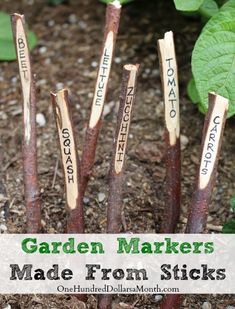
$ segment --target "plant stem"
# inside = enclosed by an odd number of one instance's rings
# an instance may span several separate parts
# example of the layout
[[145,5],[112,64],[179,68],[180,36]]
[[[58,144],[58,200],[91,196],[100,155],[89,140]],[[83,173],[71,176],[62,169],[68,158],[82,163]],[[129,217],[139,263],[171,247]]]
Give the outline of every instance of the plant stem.
[[198,169],[196,181],[196,188],[193,194],[191,205],[186,228],[186,233],[202,233],[206,232],[206,227],[209,205],[212,191],[214,186],[217,168],[220,152],[228,107],[228,100],[225,98],[214,93],[209,93],[209,107],[206,119],[205,120],[202,140],[200,165]]
[[[125,157],[131,119],[132,109],[135,97],[137,77],[139,66],[138,64],[134,65],[124,65],[122,80],[120,102],[115,135],[113,147],[113,151],[110,170],[109,193],[107,215],[107,233],[120,233],[122,226],[122,209],[123,205],[122,196],[124,180]],[[101,295],[99,298],[99,303],[98,308],[103,309],[107,309],[111,308],[112,302],[112,295]]]
[[160,63],[162,84],[163,86],[165,113],[165,137],[166,159],[166,197],[164,215],[161,229],[163,233],[173,233],[176,228],[180,213],[181,183],[181,164],[180,141],[180,123],[179,100],[179,95],[178,78],[176,57],[174,43],[173,34],[171,31],[164,34],[164,39],[158,40],[158,48]]
[[90,175],[94,164],[95,159],[95,155],[98,137],[101,125],[101,121],[103,110],[104,104],[106,97],[107,89],[115,47],[116,40],[119,24],[121,10],[121,6],[119,2],[115,2],[107,5],[106,12],[106,20],[103,43],[101,59],[100,60],[94,95],[90,117],[88,126],[86,130],[84,147],[82,155],[81,166],[81,183],[80,187],[81,201],[82,202]]
[[23,162],[24,184],[24,189],[26,205],[27,223],[27,233],[37,233],[40,231],[41,223],[41,202],[38,189],[37,170],[37,156],[36,133],[36,106],[35,83],[31,68],[30,53],[26,36],[24,15],[13,14],[11,18],[12,24],[12,28],[16,49],[23,96],[23,146]]
[[83,210],[80,203],[79,186],[80,175],[79,174],[79,160],[77,152],[77,146],[74,131],[74,127],[72,119],[71,112],[69,106],[68,90],[63,89],[55,94],[51,93],[52,102],[59,140],[60,151],[63,168],[65,185],[67,208],[68,208],[67,231],[69,233],[84,233],[84,221]]

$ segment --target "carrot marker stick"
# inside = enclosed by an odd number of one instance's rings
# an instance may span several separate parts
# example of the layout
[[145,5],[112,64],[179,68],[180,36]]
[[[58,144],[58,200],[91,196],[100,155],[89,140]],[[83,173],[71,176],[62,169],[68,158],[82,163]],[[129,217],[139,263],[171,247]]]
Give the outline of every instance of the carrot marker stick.
[[166,159],[166,183],[167,193],[162,228],[162,233],[173,233],[177,225],[180,213],[181,182],[181,166],[180,143],[180,124],[179,101],[178,76],[175,50],[173,36],[173,32],[165,32],[164,39],[158,40],[158,48],[160,63],[162,84],[163,86],[165,113],[165,137]]
[[65,182],[66,200],[68,210],[67,229],[68,233],[84,233],[84,222],[83,211],[79,202],[80,195],[79,194],[79,162],[73,124],[71,114],[69,107],[68,91],[64,89],[55,94],[51,93],[52,102],[59,140],[60,150]]
[[[139,65],[129,65],[124,65],[121,89],[120,103],[117,121],[116,131],[114,141],[112,158],[110,170],[109,191],[107,218],[107,233],[120,233],[122,226],[122,209],[123,203],[122,198],[122,194],[124,182],[124,173],[126,149],[128,140],[129,130],[131,120],[132,108],[135,99],[137,76]],[[99,304],[98,308],[103,309],[107,309],[111,308],[112,302],[112,295],[101,295],[99,298]]]
[[202,233],[206,232],[206,228],[209,204],[210,203],[210,199],[214,185],[218,162],[219,159],[224,129],[228,107],[228,99],[214,93],[209,93],[209,107],[206,119],[204,125],[201,150],[201,160],[197,175],[196,188],[193,194],[191,205],[186,228],[186,233]]
[[[203,233],[206,229],[206,224],[211,193],[214,185],[219,155],[221,147],[222,139],[228,107],[228,100],[225,98],[213,93],[209,93],[209,109],[204,124],[203,135],[202,140],[201,161],[198,172],[196,183],[196,189],[193,195],[186,229],[186,233]],[[166,297],[160,308],[163,309],[180,309],[181,299],[182,295],[178,294],[174,294]]]
[[100,61],[93,100],[89,122],[88,126],[86,130],[84,147],[82,156],[81,173],[81,184],[80,188],[81,196],[84,196],[86,188],[93,166],[95,159],[95,155],[98,137],[101,125],[101,121],[105,99],[106,99],[107,88],[110,74],[113,57],[118,29],[121,10],[121,6],[119,1],[115,1],[107,5],[106,14],[106,23],[103,42],[102,53]]
[[30,53],[26,36],[24,15],[14,14],[11,16],[12,28],[16,49],[23,96],[23,143],[22,147],[23,153],[23,163],[24,185],[24,190],[26,206],[27,224],[27,233],[37,233],[40,231],[41,223],[41,202],[39,194],[37,174],[37,156],[36,133],[36,107],[35,84],[31,68]]

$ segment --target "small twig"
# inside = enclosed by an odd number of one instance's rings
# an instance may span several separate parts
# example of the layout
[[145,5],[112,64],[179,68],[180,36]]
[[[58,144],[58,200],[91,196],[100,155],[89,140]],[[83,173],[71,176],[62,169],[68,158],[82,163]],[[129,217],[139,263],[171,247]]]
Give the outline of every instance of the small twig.
[[30,55],[26,36],[24,15],[14,14],[12,16],[12,27],[15,43],[18,62],[23,95],[23,126],[24,130],[23,137],[23,161],[24,183],[24,187],[27,216],[27,233],[37,233],[40,231],[41,219],[41,202],[38,189],[37,170],[37,156],[36,133],[36,107],[35,84],[31,68]]
[[166,159],[166,197],[164,214],[161,228],[163,233],[173,233],[177,225],[179,219],[180,211],[181,180],[181,166],[180,143],[180,124],[179,101],[178,76],[175,50],[174,43],[173,34],[171,31],[164,34],[164,39],[158,40],[158,48],[160,63],[162,84],[163,88],[165,108],[165,137]]
[[106,21],[105,28],[102,51],[98,72],[95,89],[92,106],[89,122],[88,126],[86,130],[84,146],[82,155],[81,174],[81,183],[80,190],[81,196],[84,196],[88,181],[94,164],[96,148],[97,144],[98,137],[101,125],[101,121],[105,99],[106,99],[107,88],[110,74],[113,57],[118,29],[121,10],[121,6],[119,1],[115,1],[114,3],[107,5],[106,12]]
[[53,177],[52,185],[51,188],[53,189],[54,188],[57,175],[58,167],[59,163],[59,159],[57,157],[56,162],[55,169]]
[[188,220],[186,228],[186,233],[202,233],[206,232],[207,219],[210,200],[215,181],[216,172],[221,148],[222,140],[228,107],[228,100],[225,98],[214,93],[209,93],[209,108],[204,125],[201,150],[201,158],[196,181],[196,188],[193,194]]
[[[124,173],[126,149],[128,140],[129,130],[131,119],[132,107],[135,99],[137,76],[139,65],[124,65],[121,90],[120,102],[115,135],[114,142],[110,173],[108,205],[107,216],[107,233],[120,233],[122,228],[122,207],[123,205],[122,194],[124,182]],[[99,309],[106,309],[111,308],[112,300],[112,295],[101,295],[99,298]]]
[[51,93],[52,103],[57,127],[57,131],[59,138],[59,143],[64,175],[65,183],[66,199],[68,211],[67,228],[68,233],[84,233],[84,221],[83,210],[81,206],[80,200],[79,189],[79,162],[76,142],[71,114],[69,107],[68,91],[64,89],[55,94]]

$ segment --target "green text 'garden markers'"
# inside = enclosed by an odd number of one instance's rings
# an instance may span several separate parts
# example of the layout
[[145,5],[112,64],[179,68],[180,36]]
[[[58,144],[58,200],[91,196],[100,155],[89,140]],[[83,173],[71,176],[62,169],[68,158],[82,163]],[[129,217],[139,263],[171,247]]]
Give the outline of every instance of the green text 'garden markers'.
[[180,123],[179,100],[179,95],[178,78],[176,57],[174,44],[173,33],[171,32],[166,32],[163,39],[158,40],[158,50],[161,72],[161,77],[163,88],[165,112],[165,126],[166,170],[166,197],[164,214],[162,226],[162,232],[167,233],[173,233],[177,225],[180,213],[181,178],[181,166],[180,143]]
[[36,134],[36,108],[35,83],[31,68],[30,54],[26,35],[24,15],[14,14],[11,16],[12,28],[15,44],[21,83],[23,96],[23,163],[24,185],[24,190],[26,206],[27,222],[27,233],[37,233],[40,231],[41,221],[41,203],[39,193],[37,175],[37,157]]

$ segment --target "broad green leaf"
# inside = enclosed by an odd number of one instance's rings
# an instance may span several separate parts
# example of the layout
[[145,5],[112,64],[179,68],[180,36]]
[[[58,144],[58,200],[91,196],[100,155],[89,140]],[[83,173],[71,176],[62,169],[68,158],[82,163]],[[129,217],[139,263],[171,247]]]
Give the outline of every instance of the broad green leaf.
[[174,0],[174,3],[177,10],[184,11],[197,11],[202,4],[204,0]]
[[[133,1],[135,0],[119,0],[120,4],[123,5]],[[99,0],[103,3],[108,4],[114,2],[114,0]]]
[[208,92],[213,91],[229,99],[230,102],[228,116],[229,117],[235,114],[235,36],[235,0],[230,0],[222,7],[218,13],[211,18],[204,28],[194,48],[192,58],[192,69],[195,80],[196,87],[200,98],[200,108],[202,111],[206,111],[208,107]]
[[235,220],[231,220],[223,226],[222,232],[225,233],[230,234],[234,234],[235,232]]
[[200,14],[207,19],[211,18],[211,17],[217,13],[218,13],[219,9],[218,5],[217,4],[214,0],[204,0],[203,4],[200,6],[199,11]]
[[[12,30],[11,27],[10,16],[4,12],[0,12],[0,61],[6,61],[15,60],[16,58],[15,46],[13,40]],[[28,30],[27,34],[29,45],[31,49],[36,46],[37,43],[37,39],[34,33]]]
[[235,212],[235,194],[230,200],[229,202],[233,212]]
[[194,78],[192,78],[189,82],[187,86],[187,93],[190,98],[192,102],[192,103],[197,104],[200,102],[200,98],[197,91]]

